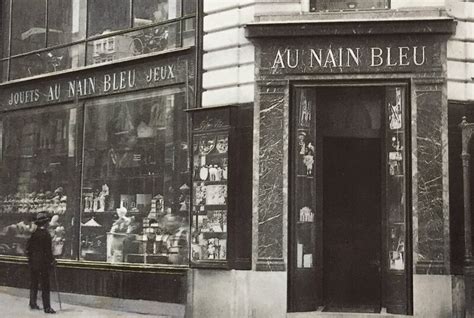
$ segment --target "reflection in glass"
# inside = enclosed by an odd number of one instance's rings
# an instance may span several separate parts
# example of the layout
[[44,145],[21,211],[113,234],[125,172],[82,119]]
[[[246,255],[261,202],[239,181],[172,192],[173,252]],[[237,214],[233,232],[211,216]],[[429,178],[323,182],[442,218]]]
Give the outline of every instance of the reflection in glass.
[[191,15],[196,13],[196,2],[198,1],[192,0],[183,0],[183,7],[184,5],[183,11],[183,15]]
[[181,16],[181,0],[161,0],[135,0],[133,6],[134,4],[134,21],[133,23],[135,27],[154,23],[158,23],[166,21],[170,19],[174,19]]
[[44,48],[46,43],[46,0],[13,0],[12,15],[12,55],[23,53],[39,49]]
[[109,98],[86,105],[84,151],[81,229],[81,258],[85,260],[119,263],[184,264],[188,259],[189,199],[190,201],[189,173],[187,165],[187,136],[186,119],[182,110],[185,108],[184,93],[177,90],[169,90],[165,92],[143,95],[139,97],[130,95],[117,98]]
[[76,140],[75,133],[76,113],[74,109],[63,110],[31,113],[23,112],[9,115],[3,124],[3,160],[0,165],[0,254],[7,255],[25,255],[24,250],[27,239],[36,226],[32,221],[37,213],[46,211],[51,216],[51,224],[49,230],[53,240],[53,253],[60,258],[71,258],[73,228],[72,223],[73,211],[69,208],[72,198],[74,185],[71,181],[74,177],[74,157],[68,156],[68,149],[71,140]]
[[0,53],[0,58],[7,57],[9,56],[9,47],[10,25],[10,1],[2,1],[0,5],[1,5],[0,26],[0,39],[1,43],[3,43],[1,47],[0,48],[1,52]]
[[183,40],[183,47],[192,46],[195,44],[195,18],[191,18],[183,21],[183,25],[184,25],[182,34]]
[[83,39],[85,35],[86,1],[73,0],[48,0],[48,46],[50,47],[56,45],[64,44]]
[[88,0],[88,36],[92,36],[104,34],[108,32],[116,31],[126,29],[131,26],[130,19],[130,0]]
[[17,58],[13,58],[11,61],[11,67],[10,78],[11,80],[64,70],[73,69],[84,65],[84,43],[72,46],[29,55]]
[[88,50],[87,64],[100,64],[119,60],[125,58],[145,54],[157,52],[177,47],[179,36],[179,23],[174,23],[161,25],[110,37],[89,42]]

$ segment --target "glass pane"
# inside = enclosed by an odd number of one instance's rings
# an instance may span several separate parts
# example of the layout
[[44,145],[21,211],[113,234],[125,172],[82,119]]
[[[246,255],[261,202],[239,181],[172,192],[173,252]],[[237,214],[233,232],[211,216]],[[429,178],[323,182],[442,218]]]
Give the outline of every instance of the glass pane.
[[196,14],[196,2],[198,1],[192,0],[183,0],[183,7],[184,5],[183,11],[183,15],[191,15]]
[[114,263],[186,264],[188,260],[189,207],[190,195],[186,118],[184,112],[184,93],[176,90],[170,90],[159,93],[136,96],[129,95],[97,101],[86,106],[83,173],[81,232],[81,259]]
[[87,2],[79,0],[49,0],[48,5],[48,46],[51,46],[68,43],[83,39],[85,35]]
[[2,1],[1,7],[0,32],[1,30],[0,36],[0,40],[3,44],[0,48],[1,51],[0,58],[9,56],[9,48],[10,18],[10,0],[6,0],[8,1]]
[[3,160],[0,165],[0,209],[2,217],[0,219],[0,254],[9,255],[25,255],[24,251],[26,240],[36,227],[32,221],[38,212],[47,212],[51,218],[49,230],[53,240],[53,253],[60,258],[70,258],[72,254],[73,217],[74,213],[70,206],[73,196],[75,168],[74,150],[76,137],[76,109],[63,109],[57,111],[35,112],[22,112],[8,117],[3,124]]
[[311,11],[317,10],[318,11],[331,10],[352,10],[369,9],[373,9],[388,8],[388,0],[311,0]]
[[405,196],[405,139],[404,126],[405,106],[403,101],[405,93],[403,88],[399,87],[391,88],[386,88],[386,109],[387,123],[386,136],[387,140],[386,147],[387,154],[386,193],[386,202],[388,214],[388,225],[389,229],[388,238],[388,243],[389,253],[388,258],[389,270],[404,270],[406,262],[405,245],[406,228],[405,215],[406,214],[404,202],[406,201]]
[[175,23],[167,24],[131,32],[89,42],[87,64],[97,64],[115,61],[125,58],[145,54],[157,52],[177,47],[179,36],[179,23]]
[[183,47],[192,46],[195,44],[195,18],[191,18],[183,21],[183,25],[184,25],[182,34],[183,38]]
[[88,25],[88,35],[91,36],[103,34],[108,32],[126,29],[130,27],[130,0],[89,0]]
[[296,95],[298,109],[296,114],[297,118],[297,125],[296,134],[294,135],[295,149],[293,153],[296,171],[294,179],[294,187],[295,203],[293,215],[293,221],[296,225],[296,246],[294,247],[296,251],[296,268],[313,268],[317,260],[314,254],[316,241],[316,225],[315,221],[316,205],[316,193],[314,189],[316,145],[316,131],[315,126],[316,118],[314,96],[314,89],[298,89]]
[[18,58],[11,59],[11,74],[10,78],[11,80],[59,71],[77,68],[83,66],[84,62],[84,44],[79,44],[74,46],[33,54]]
[[0,61],[0,82],[4,82],[8,80],[8,61],[4,60],[6,61]]
[[192,257],[194,261],[205,260],[227,260],[227,212],[228,208],[227,193],[228,165],[228,143],[229,137],[227,131],[222,131],[218,133],[201,134],[193,136],[193,160],[194,164],[193,175],[193,222]]
[[181,16],[181,0],[134,0],[134,26],[141,26],[154,23],[158,23],[173,19]]
[[46,0],[13,0],[12,17],[12,55],[28,52],[34,50],[40,49],[45,47],[46,33]]

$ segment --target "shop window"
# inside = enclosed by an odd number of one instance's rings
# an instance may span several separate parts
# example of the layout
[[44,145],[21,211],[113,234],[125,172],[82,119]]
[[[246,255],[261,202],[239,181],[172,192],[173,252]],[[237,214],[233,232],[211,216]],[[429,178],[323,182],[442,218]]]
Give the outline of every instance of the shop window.
[[183,15],[190,15],[195,13],[196,11],[196,5],[197,1],[189,0],[185,0],[183,4]]
[[[51,218],[49,230],[53,241],[53,254],[58,258],[71,258],[73,242],[73,217],[74,213],[73,202],[75,182],[76,130],[77,114],[76,109],[63,107],[59,110],[26,113],[20,112],[5,116],[0,127],[0,242],[0,255],[17,255],[24,256],[26,241],[36,227],[32,221],[38,212],[48,212]],[[26,99],[34,98],[34,92],[28,92],[17,96],[17,98]]]
[[115,31],[130,28],[130,0],[88,0],[88,35],[91,36],[103,34],[107,32]]
[[175,22],[162,25],[154,26],[147,28],[118,35],[89,42],[92,49],[88,50],[87,64],[99,64],[108,61],[114,61],[130,57],[157,52],[177,47],[179,46],[180,36],[180,23]]
[[[11,46],[12,54],[18,54],[40,49],[44,48],[46,44],[46,0],[16,0],[12,2],[12,19]],[[7,1],[2,2],[6,3]]]
[[10,2],[8,1],[4,1],[0,6],[0,40],[2,44],[0,47],[1,52],[0,57],[0,59],[5,58],[9,56],[9,48],[10,26]]
[[84,65],[84,46],[80,44],[72,46],[46,51],[31,54],[14,58],[11,59],[11,67],[10,78],[11,80],[43,74],[65,70],[79,67]]
[[185,105],[185,94],[180,90],[169,90],[158,93],[108,98],[88,103],[85,108],[83,178],[81,217],[81,249],[80,256],[82,260],[116,263],[167,264],[187,264],[189,251],[188,247],[190,190],[190,179],[188,159],[187,127],[183,109]]
[[160,1],[158,0],[133,0],[134,16],[134,26],[137,26],[164,22],[170,19],[174,19],[181,16],[181,1],[177,0]]
[[85,35],[85,23],[86,1],[76,0],[70,0],[66,1],[62,0],[48,0],[48,45],[49,47],[57,45],[69,43],[84,39]]
[[310,5],[310,11],[329,11],[352,10],[360,10],[381,9],[385,9],[389,8],[389,0],[311,0]]
[[0,61],[0,81],[5,80],[7,79],[8,67],[8,60],[3,60],[5,61]]

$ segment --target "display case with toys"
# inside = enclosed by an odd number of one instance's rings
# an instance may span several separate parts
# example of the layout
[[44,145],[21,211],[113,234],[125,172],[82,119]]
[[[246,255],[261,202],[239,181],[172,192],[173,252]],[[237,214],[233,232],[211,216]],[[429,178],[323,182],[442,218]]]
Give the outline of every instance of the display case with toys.
[[251,195],[251,175],[252,163],[251,152],[247,152],[239,145],[245,142],[251,142],[251,118],[243,108],[235,107],[218,107],[207,109],[191,110],[192,118],[192,156],[193,160],[192,191],[192,235],[191,254],[193,265],[200,267],[245,268],[249,266],[250,260]]
[[67,207],[67,197],[62,187],[58,187],[56,190],[36,193],[17,193],[13,195],[0,196],[0,216],[2,220],[0,230],[0,254],[11,255],[24,255],[24,249],[26,241],[37,226],[33,222],[37,213],[42,212],[46,212],[51,218],[49,229],[53,242],[53,254],[58,257],[63,256],[63,250],[66,237],[66,231],[64,225],[64,217]]

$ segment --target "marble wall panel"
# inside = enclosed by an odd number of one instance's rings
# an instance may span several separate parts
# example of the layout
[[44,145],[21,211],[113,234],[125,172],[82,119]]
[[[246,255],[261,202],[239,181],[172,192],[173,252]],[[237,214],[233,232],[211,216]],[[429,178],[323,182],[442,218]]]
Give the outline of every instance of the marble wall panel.
[[284,87],[275,87],[273,88],[261,88],[259,92],[260,107],[259,168],[258,213],[258,243],[257,252],[258,256],[257,265],[257,269],[268,270],[284,270],[283,261],[284,242],[283,238],[284,202],[284,182],[283,178],[284,164],[284,112],[287,101]]
[[417,243],[416,258],[419,264],[442,265],[446,256],[444,231],[445,223],[450,220],[445,220],[443,197],[443,131],[446,127],[443,126],[443,115],[442,90],[415,90],[417,113],[417,134],[416,138],[417,146],[417,205],[416,209],[418,214],[417,235]]

